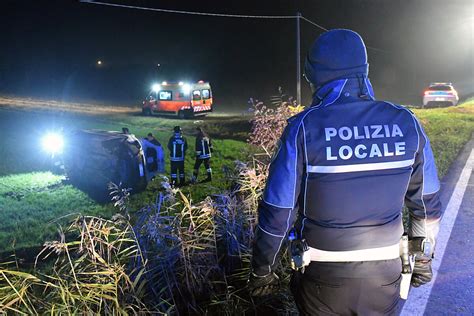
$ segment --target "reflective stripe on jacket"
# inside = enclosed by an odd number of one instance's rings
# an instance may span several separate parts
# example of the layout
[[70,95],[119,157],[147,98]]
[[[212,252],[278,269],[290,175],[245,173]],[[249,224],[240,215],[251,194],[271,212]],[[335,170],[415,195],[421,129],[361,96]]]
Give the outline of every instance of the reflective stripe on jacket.
[[187,149],[187,143],[186,138],[182,137],[180,133],[175,133],[175,135],[170,138],[168,144],[168,149],[170,152],[170,160],[173,161],[184,161],[185,155],[185,153]]
[[207,137],[197,137],[196,140],[195,148],[196,152],[196,157],[199,159],[204,159],[209,158],[212,156],[211,152],[212,148],[212,144],[211,140]]
[[397,244],[403,232],[402,209],[404,201],[409,209],[411,220],[438,221],[442,215],[438,193],[439,183],[435,164],[429,141],[416,117],[407,108],[374,99],[372,88],[367,78],[334,80],[321,88],[315,97],[316,103],[290,120],[281,137],[280,145],[271,164],[266,187],[260,204],[252,264],[256,274],[267,274],[274,266],[279,252],[285,243],[288,232],[298,217],[295,227],[311,247],[327,251],[347,251],[383,247]]

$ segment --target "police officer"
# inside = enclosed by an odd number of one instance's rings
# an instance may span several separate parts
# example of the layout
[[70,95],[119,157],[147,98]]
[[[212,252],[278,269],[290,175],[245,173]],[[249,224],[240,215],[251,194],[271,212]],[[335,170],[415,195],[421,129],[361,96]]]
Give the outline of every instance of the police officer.
[[213,149],[211,140],[201,127],[197,127],[198,134],[196,138],[195,148],[196,154],[196,159],[194,167],[193,176],[192,182],[196,182],[199,172],[200,166],[203,162],[207,172],[207,178],[203,181],[208,182],[212,180],[212,170],[210,166],[210,157],[211,159]]
[[180,126],[174,126],[174,134],[169,140],[168,144],[168,148],[170,152],[171,172],[171,184],[175,187],[178,183],[177,179],[179,174],[179,185],[181,186],[185,184],[184,163],[185,157],[185,153],[187,149],[187,141],[182,135]]
[[438,192],[440,186],[429,140],[417,118],[404,107],[375,99],[369,79],[366,49],[361,37],[353,31],[338,29],[323,33],[311,47],[306,60],[305,75],[313,91],[313,102],[309,108],[290,119],[283,133],[278,151],[270,167],[268,179],[260,206],[252,259],[252,271],[248,283],[252,296],[268,295],[278,287],[278,277],[274,272],[278,262],[278,256],[294,223],[298,238],[305,239],[309,250],[305,254],[311,261],[304,271],[293,272],[291,287],[301,315],[316,315],[327,314],[354,315],[398,314],[400,303],[400,284],[402,265],[399,255],[399,242],[403,233],[402,206],[404,201],[409,210],[409,236],[417,254],[412,281],[412,285],[419,286],[431,280],[431,262],[439,221],[442,215]]

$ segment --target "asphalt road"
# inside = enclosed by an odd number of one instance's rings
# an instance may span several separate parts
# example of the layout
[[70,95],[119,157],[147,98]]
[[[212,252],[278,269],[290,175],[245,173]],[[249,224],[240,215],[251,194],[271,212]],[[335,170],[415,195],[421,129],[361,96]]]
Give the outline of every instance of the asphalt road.
[[474,315],[474,231],[473,227],[474,221],[474,177],[472,173],[474,166],[474,140],[471,140],[465,147],[442,182],[441,193],[441,198],[445,212],[442,220],[435,253],[436,257],[433,263],[434,280],[431,284],[411,289],[408,299],[401,315]]

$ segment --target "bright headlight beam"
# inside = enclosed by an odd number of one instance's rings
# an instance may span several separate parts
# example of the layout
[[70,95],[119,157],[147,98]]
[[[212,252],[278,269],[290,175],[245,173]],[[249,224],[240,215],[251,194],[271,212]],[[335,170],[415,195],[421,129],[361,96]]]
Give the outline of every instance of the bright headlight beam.
[[152,86],[152,90],[155,92],[159,92],[161,90],[161,86],[158,84],[153,84]]
[[62,136],[62,135],[55,133],[47,133],[42,139],[42,146],[45,151],[51,154],[57,154],[62,152],[64,145],[64,140]]

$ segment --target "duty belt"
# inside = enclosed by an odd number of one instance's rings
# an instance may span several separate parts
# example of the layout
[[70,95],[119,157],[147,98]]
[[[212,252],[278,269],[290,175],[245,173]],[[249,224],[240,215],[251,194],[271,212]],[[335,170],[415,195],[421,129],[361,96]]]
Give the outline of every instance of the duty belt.
[[364,261],[368,261],[387,260],[396,259],[400,257],[400,244],[398,243],[390,246],[366,249],[346,251],[327,251],[309,247],[309,250],[308,250],[311,261],[324,262],[345,262]]

